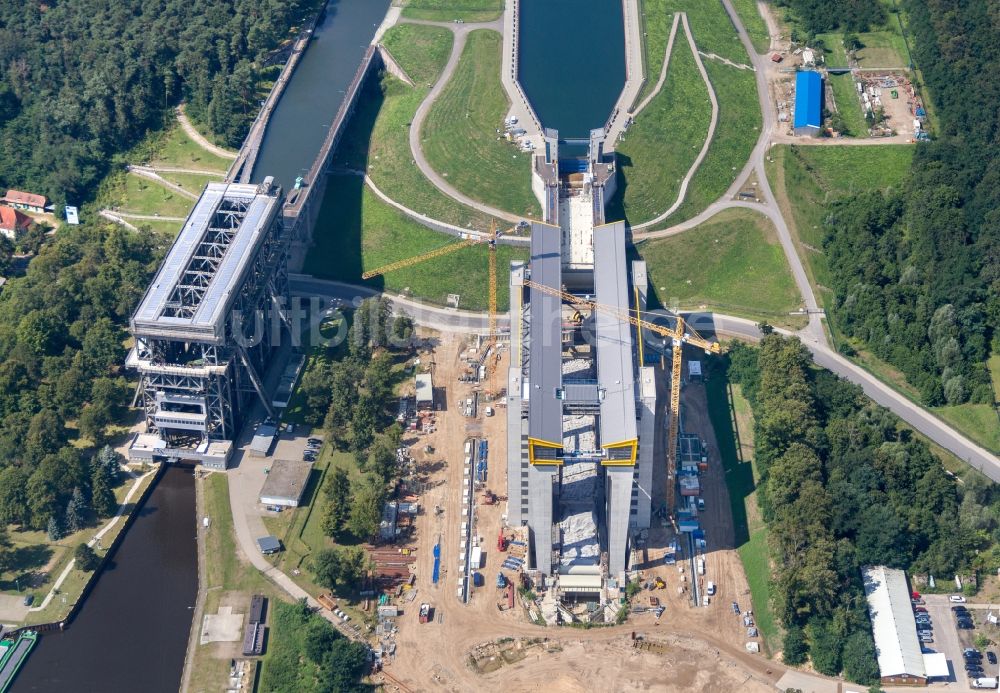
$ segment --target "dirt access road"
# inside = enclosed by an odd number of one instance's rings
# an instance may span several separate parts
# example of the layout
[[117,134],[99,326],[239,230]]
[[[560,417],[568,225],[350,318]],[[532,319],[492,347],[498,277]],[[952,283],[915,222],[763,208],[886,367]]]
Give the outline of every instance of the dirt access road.
[[[747,588],[741,565],[732,547],[732,523],[716,446],[704,408],[704,389],[697,385],[686,388],[685,398],[689,411],[687,427],[708,439],[712,468],[705,478],[708,507],[704,521],[710,538],[706,577],[718,585],[718,596],[708,608],[694,608],[686,595],[676,595],[681,580],[676,568],[660,566],[647,574],[663,574],[669,588],[642,594],[641,602],[656,594],[668,607],[659,624],[650,614],[635,616],[622,626],[584,630],[539,627],[529,622],[522,607],[502,612],[496,607],[499,595],[492,582],[505,555],[494,550],[505,504],[488,506],[477,503],[478,531],[484,549],[486,586],[475,591],[467,605],[456,596],[464,444],[469,436],[487,437],[490,446],[488,487],[501,495],[506,489],[505,411],[501,408],[494,417],[464,418],[457,403],[470,395],[473,387],[457,380],[465,367],[459,356],[467,345],[457,335],[442,335],[433,357],[436,394],[443,403],[435,433],[421,437],[413,448],[427,485],[422,500],[425,510],[417,519],[416,596],[397,621],[396,654],[385,670],[412,691],[529,690],[701,691],[712,690],[770,691],[785,669],[761,656],[746,653],[742,621],[732,614],[729,602],[744,599]],[[470,665],[470,653],[476,645],[504,638],[540,639],[546,646],[531,649],[523,658],[482,675]],[[431,585],[432,546],[441,539],[441,581]],[[425,601],[435,606],[434,620],[427,625],[418,623],[418,604]],[[631,631],[642,633],[659,646],[647,651],[633,647]],[[670,535],[661,528],[653,533],[651,554],[660,553]],[[430,455],[422,452],[428,443],[435,449]],[[662,469],[656,487],[664,489]],[[505,373],[506,361],[499,364],[498,373]],[[653,504],[662,502],[662,490]],[[434,513],[437,504],[444,512]]]

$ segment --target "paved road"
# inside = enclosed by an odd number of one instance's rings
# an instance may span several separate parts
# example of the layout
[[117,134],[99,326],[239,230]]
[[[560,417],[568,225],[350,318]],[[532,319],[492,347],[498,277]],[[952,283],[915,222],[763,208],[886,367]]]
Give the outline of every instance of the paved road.
[[413,118],[409,133],[409,140],[411,152],[418,167],[424,175],[443,193],[463,204],[484,213],[515,223],[523,218],[490,206],[469,197],[450,185],[427,161],[421,146],[421,133],[423,124],[435,101],[451,79],[461,56],[469,32],[478,29],[489,29],[502,32],[503,26],[502,20],[485,23],[458,24],[439,22],[419,21],[404,19],[405,22],[440,26],[450,29],[454,35],[454,42],[449,59],[438,80],[426,98],[420,104]]
[[214,176],[224,178],[226,174],[225,171],[181,168],[168,166],[161,166],[157,165],[153,166],[143,167],[159,173],[175,173],[199,175],[210,176]]
[[[1000,482],[1000,459],[949,426],[828,346],[824,337],[819,341],[807,328],[798,332],[776,329],[779,333],[798,337],[811,352],[817,364],[860,386],[868,397],[891,411],[920,432],[996,481]],[[488,317],[483,313],[440,308],[390,294],[385,294],[397,310],[405,311],[417,324],[438,330],[482,335],[488,330]],[[344,283],[312,278],[308,275],[290,275],[291,290],[294,296],[341,300],[347,303],[379,294],[375,290]],[[699,331],[756,340],[762,336],[756,323],[751,320],[717,313],[695,312],[687,314],[688,322]],[[509,331],[509,317],[502,313],[498,318],[498,328]]]
[[633,231],[638,231],[659,224],[674,212],[684,201],[689,184],[707,154],[713,139],[718,121],[719,111],[719,106],[716,93],[707,73],[696,46],[693,35],[690,29],[686,13],[679,13],[687,39],[699,72],[708,92],[712,108],[709,126],[704,143],[696,158],[682,180],[677,197],[673,204],[664,212],[650,221],[632,227]]
[[[817,364],[862,387],[866,395],[878,404],[887,408],[915,429],[996,481],[1000,482],[1000,459],[952,428],[932,414],[903,396],[868,372],[834,351],[823,341],[812,339],[808,333],[775,329],[783,334],[798,336],[802,342],[812,353],[814,360]],[[691,313],[688,318],[698,331],[709,331],[713,329],[717,333],[751,339],[759,339],[761,335],[756,323],[749,320],[720,314],[702,313]]]

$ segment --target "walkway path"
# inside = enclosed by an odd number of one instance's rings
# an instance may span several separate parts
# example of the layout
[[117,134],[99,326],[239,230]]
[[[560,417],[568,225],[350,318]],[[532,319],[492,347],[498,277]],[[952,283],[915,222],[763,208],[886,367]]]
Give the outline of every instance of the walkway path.
[[139,228],[127,221],[116,213],[106,209],[104,209],[99,211],[99,215],[108,220],[123,226],[134,232],[139,232]]
[[226,175],[225,171],[214,170],[192,169],[183,168],[168,166],[153,165],[144,167],[159,173],[174,173],[198,175],[218,177],[222,178]]
[[169,180],[165,179],[150,167],[134,165],[127,165],[126,170],[139,176],[153,181],[191,200],[198,200],[198,195]]
[[634,110],[632,114],[633,119],[637,118],[645,108],[659,93],[665,81],[667,74],[676,34],[683,12],[675,13],[669,36],[662,67],[657,82],[651,91]]
[[422,127],[435,101],[447,85],[453,75],[462,53],[469,33],[477,29],[501,30],[502,20],[486,23],[457,24],[403,19],[404,22],[434,25],[449,28],[454,34],[455,39],[449,59],[438,80],[427,96],[420,104],[412,120],[409,132],[409,142],[412,155],[419,169],[438,189],[456,201],[483,213],[516,223],[523,218],[490,206],[469,197],[452,186],[438,172],[434,170],[426,159],[421,146],[421,137]]
[[[711,117],[708,131],[702,148],[681,182],[677,197],[672,205],[665,211],[653,219],[631,227],[633,232],[645,229],[660,223],[676,211],[683,202],[690,182],[706,156],[713,140],[719,116],[719,106],[716,94],[703,63],[690,29],[686,13],[678,13],[683,24],[685,33],[699,72],[707,89],[712,106]],[[670,38],[672,43],[673,31]]]
[[208,140],[195,128],[186,115],[183,105],[179,105],[176,110],[178,120],[186,135],[204,149],[220,157],[234,159],[237,157],[237,153],[218,146],[212,143]]
[[699,51],[698,52],[701,56],[721,62],[737,69],[753,71],[755,68],[749,65],[734,62],[714,53]]
[[111,214],[122,218],[150,221],[184,222],[187,219],[184,217],[155,215],[137,214],[126,212],[116,211],[112,211]]

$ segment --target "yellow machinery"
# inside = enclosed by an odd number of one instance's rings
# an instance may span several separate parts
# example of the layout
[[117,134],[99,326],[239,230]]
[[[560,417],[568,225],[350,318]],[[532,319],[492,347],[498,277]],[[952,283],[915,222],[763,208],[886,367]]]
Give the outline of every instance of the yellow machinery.
[[677,314],[675,327],[671,328],[659,325],[638,316],[639,311],[623,309],[581,298],[560,290],[525,279],[525,285],[561,298],[578,309],[582,307],[615,316],[621,321],[628,322],[640,330],[645,329],[672,340],[672,373],[670,399],[670,418],[668,438],[666,508],[668,516],[673,523],[675,514],[676,477],[678,464],[677,460],[682,366],[682,345],[686,343],[703,348],[708,353],[720,354],[721,348],[717,342],[711,342],[703,338],[686,325],[682,317]]
[[[363,273],[361,278],[370,279],[394,271],[415,265],[456,251],[468,247],[488,242],[489,254],[488,338],[482,353],[486,354],[497,342],[497,261],[496,256],[497,242],[501,234],[496,227],[496,223],[492,222],[489,234],[468,239],[441,247],[425,253],[391,263]],[[486,360],[484,364],[492,382],[495,361]]]

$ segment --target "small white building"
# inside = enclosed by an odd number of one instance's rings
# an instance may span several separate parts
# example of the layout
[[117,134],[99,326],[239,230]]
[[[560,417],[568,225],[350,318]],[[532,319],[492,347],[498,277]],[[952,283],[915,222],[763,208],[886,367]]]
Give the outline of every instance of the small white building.
[[417,409],[432,409],[434,404],[432,375],[429,373],[416,374],[415,382],[416,396],[415,396]]

